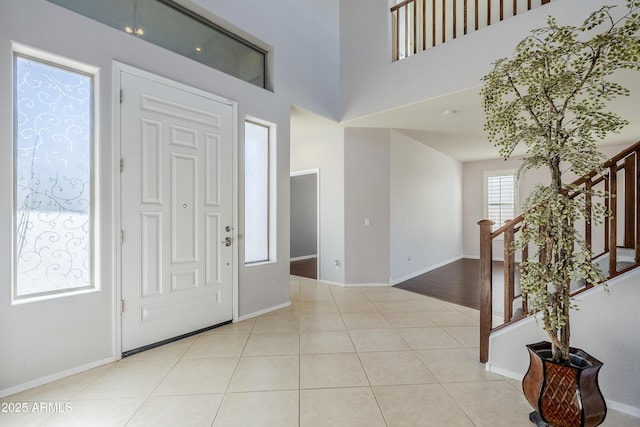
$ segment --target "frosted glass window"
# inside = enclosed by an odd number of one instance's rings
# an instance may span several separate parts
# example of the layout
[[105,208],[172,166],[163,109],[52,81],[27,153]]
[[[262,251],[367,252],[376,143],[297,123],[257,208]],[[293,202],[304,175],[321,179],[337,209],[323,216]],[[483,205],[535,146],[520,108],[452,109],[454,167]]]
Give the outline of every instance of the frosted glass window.
[[92,210],[91,181],[93,118],[93,77],[87,74],[26,57],[14,55],[15,72],[14,91],[15,100],[14,173],[15,216],[14,224],[14,299],[56,293],[92,287]]
[[269,194],[270,184],[269,173],[270,130],[268,126],[248,121],[245,124],[245,252],[245,263],[265,262],[269,260]]
[[496,230],[502,226],[508,220],[514,219],[516,215],[516,181],[515,172],[510,171],[485,174],[485,210],[486,218],[494,222],[492,226],[492,231]]

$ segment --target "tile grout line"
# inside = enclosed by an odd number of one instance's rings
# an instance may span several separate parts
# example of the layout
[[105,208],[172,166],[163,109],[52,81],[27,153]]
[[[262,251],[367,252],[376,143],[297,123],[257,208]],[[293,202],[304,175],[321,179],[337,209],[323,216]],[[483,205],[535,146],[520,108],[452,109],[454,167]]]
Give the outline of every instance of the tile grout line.
[[232,381],[237,370],[243,355],[245,351],[252,334],[255,327],[256,320],[253,318],[253,323],[249,332],[246,340],[243,346],[233,371],[230,377],[224,392],[222,394],[222,398],[211,423],[212,427],[215,423],[218,416],[223,405],[227,399],[227,395],[229,394],[229,389]]
[[[184,356],[197,340],[197,337],[184,351],[177,359],[170,369],[167,372],[158,382],[144,399],[142,403],[137,408],[124,424],[126,427],[135,417],[149,400],[153,394],[174,369]],[[115,363],[123,361],[121,359]],[[174,342],[179,342],[178,340]],[[184,339],[188,339],[188,337]]]

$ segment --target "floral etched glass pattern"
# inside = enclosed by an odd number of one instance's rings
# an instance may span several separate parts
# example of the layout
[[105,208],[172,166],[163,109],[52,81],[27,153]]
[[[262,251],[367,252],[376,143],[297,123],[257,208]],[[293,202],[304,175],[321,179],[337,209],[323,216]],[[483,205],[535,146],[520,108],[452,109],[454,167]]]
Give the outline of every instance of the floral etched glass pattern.
[[15,298],[63,292],[92,286],[92,211],[91,192],[93,80],[89,75],[28,58],[15,55],[15,222],[14,239],[15,249]]

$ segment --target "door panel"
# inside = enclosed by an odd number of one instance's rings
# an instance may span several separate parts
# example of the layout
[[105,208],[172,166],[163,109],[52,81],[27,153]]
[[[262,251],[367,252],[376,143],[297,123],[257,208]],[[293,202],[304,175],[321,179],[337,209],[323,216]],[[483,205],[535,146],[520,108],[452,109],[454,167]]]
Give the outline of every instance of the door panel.
[[123,71],[120,78],[125,100],[121,105],[121,150],[124,166],[121,177],[123,243],[122,248],[122,295],[125,307],[122,316],[122,351],[128,351],[232,319],[233,249],[225,244],[225,239],[232,236],[232,163],[233,107],[214,99]]
[[198,192],[197,165],[197,157],[172,153],[171,158],[171,166],[170,173],[172,178],[171,187],[172,213],[171,217],[172,245],[172,254],[171,261],[173,265],[197,262],[196,231],[196,196]]

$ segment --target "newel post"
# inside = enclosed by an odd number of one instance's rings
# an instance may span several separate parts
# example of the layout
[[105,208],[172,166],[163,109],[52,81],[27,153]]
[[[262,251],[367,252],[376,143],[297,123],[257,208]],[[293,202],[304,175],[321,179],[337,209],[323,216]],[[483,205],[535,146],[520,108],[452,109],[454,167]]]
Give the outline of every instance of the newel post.
[[511,321],[513,316],[513,302],[515,298],[515,254],[512,247],[515,231],[513,224],[504,232],[504,323],[507,323]]
[[480,362],[485,364],[488,360],[489,346],[489,338],[492,326],[492,251],[491,228],[493,222],[489,220],[482,220],[477,223],[480,227],[480,266],[479,270],[480,290]]

